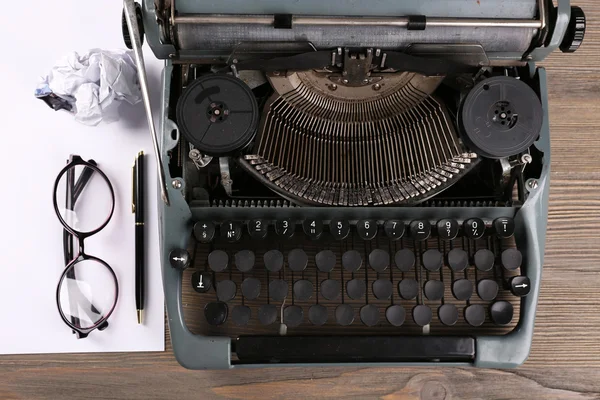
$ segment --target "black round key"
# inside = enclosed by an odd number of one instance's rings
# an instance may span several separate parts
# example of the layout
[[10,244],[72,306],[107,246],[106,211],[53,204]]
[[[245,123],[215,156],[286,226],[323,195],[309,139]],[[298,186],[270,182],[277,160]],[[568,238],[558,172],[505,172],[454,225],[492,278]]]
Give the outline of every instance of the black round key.
[[529,294],[531,287],[530,279],[525,276],[517,276],[510,278],[509,283],[512,294],[519,297],[523,297]]
[[242,293],[244,297],[250,300],[253,300],[259,297],[260,294],[261,284],[259,279],[252,277],[248,277],[242,282],[241,287]]
[[377,234],[378,227],[376,221],[372,220],[359,220],[356,225],[357,232],[359,237],[364,240],[372,240]]
[[255,261],[255,256],[253,252],[249,250],[242,250],[235,253],[234,259],[237,269],[241,272],[249,272],[253,268]]
[[407,272],[413,269],[415,265],[415,261],[416,261],[414,253],[409,249],[402,249],[397,251],[395,255],[395,263],[397,267],[400,271]]
[[511,249],[507,249],[502,252],[501,257],[502,264],[504,268],[510,271],[514,271],[520,267],[522,263],[522,255],[520,251],[516,249],[512,248]]
[[227,268],[229,260],[227,253],[221,250],[213,250],[208,256],[208,264],[211,270],[215,272],[222,272]]
[[358,251],[354,250],[350,250],[345,252],[342,256],[342,265],[346,271],[351,272],[355,272],[359,270],[362,265],[362,259],[361,255]]
[[217,326],[222,324],[226,321],[228,314],[228,307],[226,303],[219,301],[217,302],[212,302],[205,305],[204,310],[204,314],[207,321],[209,325]]
[[288,254],[288,265],[291,270],[295,272],[300,272],[304,270],[307,266],[308,262],[308,257],[305,252],[301,249],[292,249]]
[[512,304],[506,301],[497,301],[490,306],[490,316],[493,322],[497,325],[505,325],[509,324],[512,320],[514,311]]
[[387,237],[393,241],[398,240],[404,235],[405,229],[405,225],[403,221],[397,220],[387,220],[384,224],[384,231]]
[[278,272],[283,266],[284,261],[284,257],[282,253],[278,250],[269,250],[264,254],[263,258],[266,269],[271,272]]
[[393,292],[393,283],[389,280],[383,279],[379,279],[374,281],[372,287],[373,293],[377,299],[388,299],[392,296]]
[[251,317],[251,311],[250,307],[242,305],[238,305],[233,308],[231,316],[234,323],[239,326],[243,326],[247,325]]
[[336,322],[340,325],[345,326],[351,325],[353,322],[355,317],[354,310],[349,304],[341,304],[336,308],[335,313]]
[[194,225],[194,235],[197,240],[201,243],[208,243],[212,241],[215,235],[215,225],[210,221],[201,220],[203,221],[197,221]]
[[484,236],[485,230],[485,225],[484,221],[479,218],[472,218],[464,221],[463,225],[464,233],[467,238],[475,240],[480,238]]
[[485,308],[479,304],[472,304],[465,308],[464,313],[465,320],[472,326],[476,327],[480,326],[485,322],[486,314]]
[[417,241],[423,241],[430,237],[431,229],[431,225],[429,221],[425,220],[415,220],[410,223],[409,229],[411,238]]
[[327,308],[319,304],[315,304],[309,308],[309,315],[308,317],[310,322],[314,325],[319,326],[324,325],[327,321],[328,317],[328,313]]
[[425,283],[424,288],[424,293],[428,300],[437,301],[442,299],[444,295],[444,285],[442,281],[436,280],[430,280]]
[[379,321],[379,309],[375,305],[369,304],[364,306],[360,310],[360,318],[363,324],[370,327],[375,326]]
[[436,226],[437,228],[437,233],[439,237],[443,240],[452,240],[456,238],[458,234],[459,229],[459,225],[457,221],[453,219],[443,219],[438,221]]
[[184,249],[174,249],[169,253],[169,257],[170,265],[174,268],[182,271],[188,268],[191,262],[191,257],[189,253]]
[[299,280],[294,283],[293,288],[294,298],[298,301],[305,301],[311,298],[314,290],[314,287],[311,281],[307,280]]
[[271,325],[276,321],[277,317],[277,309],[275,305],[271,304],[266,304],[259,307],[258,314],[258,318],[261,324],[266,325]]
[[452,287],[452,291],[455,298],[459,300],[465,301],[471,298],[473,290],[473,284],[467,279],[460,279],[453,282]]
[[477,291],[478,295],[482,300],[487,301],[491,301],[495,299],[498,293],[499,287],[497,283],[493,280],[489,279],[481,279],[477,285]]
[[323,224],[321,220],[313,219],[303,220],[303,229],[305,233],[310,239],[315,240],[319,239],[323,232]]
[[345,220],[336,219],[330,221],[329,228],[330,226],[330,232],[334,239],[338,240],[342,240],[348,237],[350,230],[350,225],[349,221]]
[[315,263],[318,269],[322,272],[327,272],[325,273],[331,272],[334,268],[336,264],[336,255],[330,250],[323,250],[316,254],[315,259]]
[[467,252],[462,249],[454,248],[448,254],[448,264],[454,272],[460,272],[464,271],[467,267],[469,261]]
[[212,280],[209,274],[200,272],[201,271],[197,271],[192,274],[191,282],[192,280],[192,285],[195,291],[199,293],[206,293],[211,289],[212,285]]
[[282,220],[277,220],[275,226],[275,230],[277,235],[284,238],[288,239],[292,237],[294,235],[295,231],[295,224],[292,220],[288,219],[284,219]]
[[442,253],[435,249],[431,249],[424,252],[422,256],[422,262],[424,267],[428,270],[433,272],[437,271],[441,268],[443,261],[443,257]]
[[384,250],[378,249],[374,249],[369,255],[369,264],[374,271],[378,272],[382,272],[386,270],[389,266],[390,258],[388,252]]
[[405,309],[399,305],[391,305],[386,310],[386,318],[390,324],[396,327],[400,326],[404,323],[406,315]]
[[444,325],[451,326],[455,325],[458,320],[459,314],[458,310],[456,306],[451,304],[443,304],[438,309],[438,318]]
[[328,279],[321,282],[321,293],[325,299],[329,300],[333,300],[337,298],[340,294],[341,288],[340,282],[336,280],[332,279]]
[[237,286],[233,281],[229,280],[218,281],[216,288],[217,296],[220,301],[226,302],[231,300],[235,297],[237,290]]
[[248,232],[250,236],[254,239],[262,239],[266,238],[268,231],[268,221],[261,219],[253,219],[248,222]]
[[412,313],[413,319],[416,324],[420,326],[424,326],[429,324],[432,319],[432,312],[429,306],[423,305],[418,305],[413,308]]
[[240,222],[232,221],[224,221],[220,227],[221,237],[227,241],[231,243],[237,242],[241,239],[242,233],[242,225]]
[[366,285],[363,279],[353,279],[348,281],[346,285],[346,289],[348,296],[352,299],[356,300],[361,298],[365,295],[366,291]]
[[513,219],[508,217],[502,217],[494,220],[493,224],[496,235],[501,238],[509,238],[513,236],[515,229],[515,224]]
[[287,297],[288,291],[288,285],[286,281],[282,280],[272,280],[269,284],[269,293],[272,300],[277,301],[283,301]]
[[406,300],[411,300],[416,298],[419,290],[418,284],[416,280],[408,278],[410,279],[403,279],[398,285],[399,289],[399,293],[402,298]]
[[474,263],[478,270],[483,271],[488,271],[492,269],[494,265],[495,258],[494,253],[487,249],[480,249],[475,253],[474,258]]
[[302,322],[303,318],[303,311],[301,307],[294,305],[285,307],[284,312],[284,323],[289,327],[295,327],[299,326]]

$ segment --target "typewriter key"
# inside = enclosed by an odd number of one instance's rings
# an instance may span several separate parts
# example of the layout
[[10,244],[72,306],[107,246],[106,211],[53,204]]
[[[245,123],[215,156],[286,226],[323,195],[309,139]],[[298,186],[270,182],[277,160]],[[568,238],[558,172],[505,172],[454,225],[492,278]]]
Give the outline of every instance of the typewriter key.
[[251,317],[251,310],[249,306],[238,305],[233,308],[231,316],[234,323],[239,326],[243,326],[247,325]]
[[307,267],[308,261],[308,257],[305,252],[301,249],[292,249],[288,254],[288,265],[291,270],[295,272],[302,272]]
[[396,252],[395,257],[395,263],[397,267],[400,271],[407,272],[413,269],[416,261],[414,253],[409,249],[403,249]]
[[226,321],[228,314],[228,307],[226,303],[220,301],[208,303],[204,308],[205,317],[209,325],[217,326],[222,324]]
[[439,237],[443,240],[451,240],[455,239],[458,234],[459,226],[457,221],[452,219],[443,219],[437,222],[437,232]]
[[258,313],[258,318],[261,324],[266,325],[271,325],[276,321],[277,317],[277,309],[275,305],[270,304],[266,304],[259,307]]
[[197,271],[192,274],[192,285],[195,291],[199,293],[206,293],[211,289],[212,285],[212,281],[210,276],[206,273],[202,273],[199,271]]
[[288,285],[286,281],[282,280],[272,280],[269,284],[269,293],[272,300],[277,301],[283,301],[287,297],[288,291]]
[[426,298],[433,301],[437,301],[442,299],[444,295],[444,282],[437,280],[430,280],[425,283],[424,287],[424,291]]
[[423,267],[432,272],[439,271],[442,265],[443,261],[443,255],[439,251],[434,249],[430,249],[423,253],[422,258]]
[[505,325],[509,324],[512,320],[514,311],[512,304],[506,301],[497,301],[490,306],[490,315],[493,322],[497,325]]
[[340,282],[336,280],[332,279],[328,279],[321,282],[321,293],[324,298],[328,300],[334,300],[340,295],[341,287]]
[[374,284],[372,286],[373,293],[377,299],[383,300],[388,299],[392,296],[393,292],[393,285],[391,281],[384,279],[379,279],[372,283]]
[[230,75],[222,74],[207,74],[195,80],[184,90],[177,103],[176,112],[178,126],[184,137],[204,154],[218,157],[235,154],[247,146],[254,137],[259,119],[259,111],[256,99],[251,89],[241,80]]
[[251,277],[248,277],[242,282],[241,287],[242,293],[244,297],[250,300],[256,299],[260,295],[261,284],[259,279]]
[[420,326],[424,326],[429,324],[432,319],[432,312],[429,306],[423,305],[418,305],[413,308],[412,313],[413,319],[416,324]]
[[309,307],[309,321],[314,325],[319,326],[324,325],[327,321],[328,317],[328,313],[327,308],[319,304]]
[[489,279],[483,279],[478,282],[477,287],[477,291],[478,295],[482,300],[487,301],[491,301],[495,299],[498,293],[499,288],[497,283],[493,280]]
[[459,315],[458,310],[455,305],[449,304],[443,304],[438,309],[438,318],[444,325],[451,326],[455,325],[458,320]]
[[512,294],[519,297],[523,297],[529,294],[531,287],[530,279],[525,276],[517,276],[510,278],[509,283]]
[[237,286],[233,281],[229,280],[224,280],[217,283],[216,289],[217,293],[217,296],[220,301],[226,302],[231,300],[235,297],[237,290]]
[[264,220],[260,219],[254,219],[248,222],[248,232],[250,236],[254,239],[262,239],[266,238],[268,231],[268,222]]
[[352,299],[356,300],[361,298],[365,295],[366,291],[366,285],[364,280],[360,279],[353,279],[348,281],[346,285],[346,289],[348,296]]
[[359,252],[355,250],[350,250],[345,252],[342,256],[342,267],[349,272],[355,272],[359,270],[362,265],[362,258]]
[[509,238],[514,235],[515,226],[513,218],[502,217],[494,220],[493,225],[497,236],[501,238]]
[[314,287],[311,281],[307,280],[299,280],[294,283],[293,287],[293,291],[295,300],[300,301],[305,301],[310,299],[314,291]]
[[416,220],[411,222],[409,227],[410,233],[411,238],[416,241],[423,241],[430,237],[431,229],[431,225],[429,221],[425,220]]
[[236,242],[240,240],[242,235],[242,224],[238,222],[234,221],[227,221],[222,223],[220,227],[221,236],[228,242],[232,243]]
[[342,240],[348,237],[350,230],[350,223],[346,220],[331,220],[329,225],[330,229],[330,232],[334,239],[338,240]]
[[480,238],[484,236],[485,230],[485,225],[484,221],[479,218],[472,218],[466,220],[463,225],[464,233],[467,238],[475,240]]
[[480,326],[485,322],[486,314],[485,308],[479,304],[472,304],[465,308],[464,313],[465,320],[472,326],[476,327]]
[[288,219],[285,219],[281,220],[277,220],[275,226],[275,230],[277,235],[279,235],[279,236],[287,239],[291,238],[294,234],[295,230],[295,224],[292,220]]
[[452,292],[455,298],[459,300],[465,301],[470,299],[472,295],[473,289],[473,284],[467,279],[460,279],[453,282],[452,287]]
[[405,309],[399,305],[391,305],[386,310],[386,318],[390,324],[396,327],[400,326],[404,323],[406,315]]
[[332,271],[336,264],[336,255],[330,250],[324,250],[316,254],[315,258],[315,262],[317,267],[319,271],[327,273]]
[[388,268],[389,264],[389,255],[387,251],[379,249],[374,249],[369,255],[369,264],[374,271],[379,272],[384,272]]
[[377,325],[379,321],[379,309],[375,305],[369,304],[361,307],[360,312],[360,318],[363,324],[370,327]]
[[388,238],[395,241],[400,239],[403,235],[405,230],[405,226],[403,221],[397,220],[387,220],[384,225],[384,230]]
[[414,279],[403,279],[398,285],[399,294],[403,299],[407,300],[411,300],[416,298],[418,294],[419,288],[418,282]]
[[311,219],[303,221],[303,229],[306,235],[312,240],[316,240],[320,238],[323,232],[323,224],[321,220]]
[[171,267],[182,271],[188,268],[191,262],[191,257],[189,253],[184,249],[175,249],[170,252],[169,256],[169,260]]
[[303,311],[301,307],[294,305],[285,307],[284,312],[284,323],[289,327],[295,327],[299,326],[302,322],[303,318]]
[[454,272],[462,272],[467,268],[468,264],[468,254],[463,249],[455,248],[448,253],[448,264]]
[[461,119],[464,134],[463,138],[470,148],[479,155],[490,158],[502,158],[516,155],[525,151],[531,146],[538,137],[541,130],[543,119],[543,112],[541,103],[536,93],[529,85],[522,81],[509,76],[498,76],[483,80],[474,87],[467,96],[462,106]]
[[212,222],[208,221],[199,221],[194,224],[194,235],[197,240],[202,243],[208,243],[213,240],[215,233],[215,226]]
[[507,249],[502,252],[501,257],[502,263],[505,269],[510,270],[508,271],[513,271],[517,269],[521,266],[522,260],[522,255],[520,251],[516,249],[512,248],[511,249]]
[[284,257],[282,253],[278,250],[270,250],[265,253],[263,257],[265,267],[268,271],[273,272],[278,272],[283,266],[284,261]]
[[474,258],[475,265],[477,269],[484,272],[492,269],[494,265],[495,256],[490,250],[484,249],[480,249],[475,253]]
[[211,270],[215,272],[222,272],[227,268],[229,260],[227,253],[221,250],[213,250],[208,256],[208,264]]
[[351,305],[345,304],[341,304],[336,308],[335,313],[336,322],[340,325],[345,326],[351,325],[353,322],[355,317],[354,310]]
[[377,234],[378,226],[376,221],[372,220],[359,220],[356,225],[357,232],[360,238],[364,240],[372,240]]
[[237,269],[241,272],[249,272],[253,268],[255,261],[255,256],[253,252],[249,250],[241,250],[236,253],[234,257],[235,262]]

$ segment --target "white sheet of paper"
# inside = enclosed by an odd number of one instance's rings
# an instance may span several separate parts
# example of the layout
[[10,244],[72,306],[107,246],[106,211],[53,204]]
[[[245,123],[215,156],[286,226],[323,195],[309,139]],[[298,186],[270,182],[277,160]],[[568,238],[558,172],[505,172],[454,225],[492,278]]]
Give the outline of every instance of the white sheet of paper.
[[[63,111],[55,112],[33,95],[39,76],[46,74],[58,59],[73,51],[85,51],[92,48],[114,49],[124,47],[121,35],[121,1],[96,1],[64,0],[59,3],[42,0],[30,0],[26,2],[7,2],[7,19],[0,27],[0,37],[4,38],[0,59],[0,78],[2,93],[0,97],[0,176],[2,188],[0,202],[0,354],[77,352],[164,351],[164,301],[159,260],[155,163],[143,105],[121,105],[119,122],[89,127],[75,121],[72,115]],[[63,268],[62,229],[53,209],[52,192],[54,181],[70,154],[77,154],[86,159],[94,159],[109,178],[115,190],[116,206],[112,220],[104,230],[86,240],[86,252],[102,259],[112,266],[118,277],[120,298],[106,330],[93,332],[85,339],[78,340],[60,318],[56,307],[55,290]],[[144,325],[137,325],[134,292],[134,220],[131,211],[131,166],[140,149],[146,152],[147,190],[147,290]],[[156,59],[146,44],[145,51],[153,104],[157,113],[160,101],[160,75],[163,62]]]

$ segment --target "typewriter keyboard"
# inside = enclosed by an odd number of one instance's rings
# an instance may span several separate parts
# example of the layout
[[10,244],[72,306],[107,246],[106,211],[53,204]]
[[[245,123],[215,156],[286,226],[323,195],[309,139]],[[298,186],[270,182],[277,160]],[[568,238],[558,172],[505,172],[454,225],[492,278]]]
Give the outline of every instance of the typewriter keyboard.
[[505,334],[518,323],[520,299],[531,291],[529,279],[521,273],[522,256],[514,241],[514,220],[502,217],[490,221],[478,218],[429,220],[329,220],[305,219],[196,221],[193,231],[193,239],[188,249],[175,249],[170,253],[172,267],[184,269],[183,292],[184,313],[188,327],[192,332],[211,335],[273,334],[305,335],[351,334],[463,334],[468,333]]

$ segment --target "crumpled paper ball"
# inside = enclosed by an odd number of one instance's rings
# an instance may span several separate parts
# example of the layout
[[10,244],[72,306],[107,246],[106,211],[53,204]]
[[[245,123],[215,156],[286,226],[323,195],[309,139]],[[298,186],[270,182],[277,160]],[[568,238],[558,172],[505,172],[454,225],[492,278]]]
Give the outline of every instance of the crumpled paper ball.
[[42,78],[35,92],[36,97],[43,99],[49,105],[56,110],[65,109],[74,114],[76,120],[87,125],[98,125],[101,121],[113,122],[119,119],[118,106],[121,101],[125,101],[133,105],[139,103],[142,99],[133,52],[128,50],[121,50],[111,51],[99,49],[93,49],[81,55],[76,52],[70,54],[58,62],[51,70],[47,76]]

